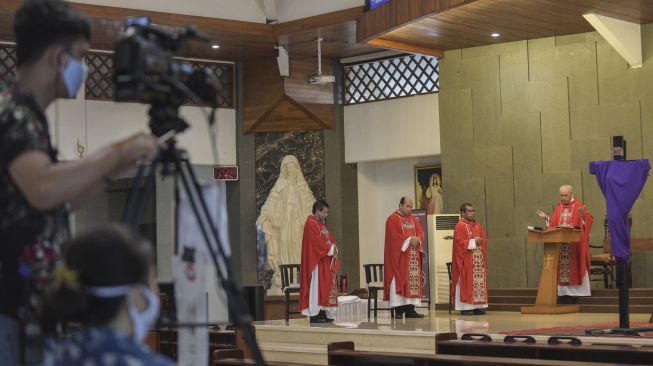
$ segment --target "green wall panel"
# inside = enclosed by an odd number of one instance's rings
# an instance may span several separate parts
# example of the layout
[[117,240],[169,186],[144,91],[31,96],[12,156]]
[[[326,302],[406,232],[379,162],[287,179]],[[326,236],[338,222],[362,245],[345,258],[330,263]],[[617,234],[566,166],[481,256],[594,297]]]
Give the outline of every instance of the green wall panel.
[[639,101],[609,104],[604,104],[599,106],[599,127],[601,136],[607,136],[622,135],[627,141],[627,149],[628,159],[642,159],[642,129],[640,105]]
[[476,220],[486,229],[486,218],[485,185],[485,178],[467,178],[449,182],[452,183],[447,185],[447,199],[444,201],[445,205],[445,211],[455,213],[459,212],[459,208],[461,204],[466,202],[471,203],[476,206]]
[[492,55],[490,56],[486,56],[470,58],[462,58],[461,63],[461,82],[464,87],[469,87],[481,84],[496,83],[498,86],[499,78],[499,55]]
[[630,85],[630,80],[628,74],[628,63],[606,42],[602,40],[597,42],[598,87],[599,93],[599,104],[609,103],[626,102],[631,100]]
[[[653,158],[653,24],[642,26],[644,64],[643,68],[633,69],[596,32],[500,44],[446,52],[440,66],[441,78],[440,111],[443,168],[447,170],[445,200],[448,212],[456,212],[460,203],[470,201],[479,207],[478,216],[494,246],[490,250],[490,287],[537,287],[541,270],[542,246],[526,244],[525,227],[530,224],[543,225],[533,212],[540,209],[550,213],[559,200],[558,187],[564,184],[573,184],[576,195],[584,201],[595,218],[595,223],[590,236],[592,243],[599,244],[603,238],[603,217],[605,213],[605,200],[593,176],[588,173],[589,161],[610,159],[610,137],[623,134],[628,142],[628,158]],[[642,237],[653,237],[653,184],[648,184],[633,210],[633,234]],[[653,253],[638,253],[633,269],[636,285],[653,286],[653,259]],[[507,258],[504,253],[511,253],[512,258]]]
[[544,80],[561,76],[557,68],[555,50],[555,38],[551,37],[550,38],[536,39],[527,41],[528,53],[529,81]]
[[531,81],[528,86],[529,109],[532,111],[541,111],[541,129],[543,164],[543,172],[552,172],[569,170],[571,166],[570,157],[570,146],[569,142],[570,136],[568,98],[568,88],[567,77],[559,78],[542,81]]
[[540,112],[531,112],[518,114],[508,115],[504,114],[502,118],[500,127],[501,133],[500,143],[503,145],[511,145],[513,154],[512,158],[513,162],[514,178],[514,199],[521,204],[540,202],[541,198],[542,151],[540,132]]
[[583,169],[582,174],[582,182],[583,192],[582,199],[591,214],[594,218],[594,224],[592,227],[590,235],[590,242],[594,245],[599,245],[603,242],[604,234],[603,224],[606,211],[605,199],[596,180],[596,177]]
[[472,99],[473,117],[474,146],[496,146],[499,141],[499,130],[497,127],[501,112],[501,95],[498,81],[497,83],[483,84],[476,86],[472,89]]
[[458,89],[462,87],[461,78],[461,72],[460,68],[461,54],[461,50],[445,51],[445,57],[439,60],[439,69],[442,70],[442,68],[449,70],[445,73],[440,72],[439,77],[440,91]]
[[[527,274],[525,273],[523,264],[526,262],[526,256],[525,241],[520,238],[510,238],[506,239],[494,239],[488,241],[488,256],[487,260],[488,268],[488,283],[489,287],[500,288],[520,288],[527,287]],[[490,276],[491,272],[495,276]]]
[[[641,107],[641,124],[642,130],[641,139],[643,147],[643,157],[649,159],[653,159],[653,95],[642,98]],[[642,193],[643,198],[648,199],[653,199],[653,182],[647,182]]]
[[446,173],[443,177],[443,184],[450,186],[454,184],[463,177],[473,177],[473,155],[469,151],[471,146],[473,146],[473,128],[472,105],[471,89],[454,89],[449,91],[441,91],[439,95],[439,102],[448,106],[445,109],[440,111],[441,129],[441,141],[442,155],[458,156],[455,160],[447,160],[442,162],[443,169]]
[[501,88],[501,104],[502,114],[512,114],[524,112],[528,111],[528,101],[527,96],[524,91],[528,82],[528,50],[526,41],[514,42],[505,44],[506,46],[502,48],[499,56]]
[[571,139],[596,138],[600,136],[599,119],[598,117],[599,113],[599,105],[587,106],[572,106],[570,108],[570,135]]
[[562,69],[561,71],[568,76],[569,86],[569,104],[575,108],[586,108],[598,105],[598,89],[596,55],[596,42],[585,44],[573,44],[557,47],[557,60]]
[[486,232],[489,236],[503,238],[513,236],[513,225],[512,221],[514,205],[513,177],[512,156],[512,147],[506,147],[498,146],[488,148],[480,147],[474,149],[474,163],[476,174],[484,176],[486,185],[485,194],[487,222]]

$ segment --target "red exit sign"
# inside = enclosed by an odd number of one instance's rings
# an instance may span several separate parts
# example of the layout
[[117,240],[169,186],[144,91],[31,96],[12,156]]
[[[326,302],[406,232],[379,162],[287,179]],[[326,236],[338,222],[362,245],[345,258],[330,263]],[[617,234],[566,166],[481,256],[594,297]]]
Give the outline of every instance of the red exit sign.
[[215,180],[230,181],[236,181],[239,179],[238,170],[238,166],[215,166],[213,175]]

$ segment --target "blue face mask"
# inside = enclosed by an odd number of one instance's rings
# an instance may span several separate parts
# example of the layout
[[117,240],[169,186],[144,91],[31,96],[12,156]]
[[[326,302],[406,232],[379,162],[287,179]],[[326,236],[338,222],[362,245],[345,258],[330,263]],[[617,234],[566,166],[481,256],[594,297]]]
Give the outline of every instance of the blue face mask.
[[62,69],[62,76],[66,89],[68,97],[73,98],[75,97],[85,78],[87,73],[87,67],[85,63],[71,56],[70,55],[69,61],[66,67]]

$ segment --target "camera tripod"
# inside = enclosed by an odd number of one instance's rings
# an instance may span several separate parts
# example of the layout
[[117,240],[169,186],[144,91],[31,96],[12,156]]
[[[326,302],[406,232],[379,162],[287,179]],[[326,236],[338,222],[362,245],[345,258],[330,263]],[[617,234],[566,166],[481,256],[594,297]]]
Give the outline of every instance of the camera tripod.
[[[217,279],[227,294],[230,312],[234,318],[234,323],[243,333],[244,338],[252,353],[257,365],[266,365],[250,326],[252,320],[251,316],[247,311],[248,307],[243,299],[240,286],[234,279],[231,258],[225,252],[216,227],[211,221],[208,206],[201,194],[201,188],[186,152],[176,147],[176,140],[173,136],[167,142],[167,147],[159,152],[158,156],[149,166],[149,173],[145,174],[145,166],[141,165],[138,169],[134,184],[133,183],[121,221],[126,224],[131,224],[134,229],[138,227],[146,201],[150,196],[156,175],[156,165],[162,165],[162,175],[167,176],[173,175],[176,183],[179,177],[185,193],[188,198],[215,268]],[[181,327],[199,327],[208,326],[208,324],[169,324]],[[139,198],[137,194],[142,178],[146,178],[143,194]],[[217,249],[210,243],[216,243]]]

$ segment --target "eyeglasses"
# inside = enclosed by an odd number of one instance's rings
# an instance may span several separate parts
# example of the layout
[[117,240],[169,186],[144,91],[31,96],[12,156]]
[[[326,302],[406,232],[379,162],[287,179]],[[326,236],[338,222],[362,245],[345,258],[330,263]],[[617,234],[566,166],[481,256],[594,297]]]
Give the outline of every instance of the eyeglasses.
[[466,212],[475,212],[475,209],[466,209]]

